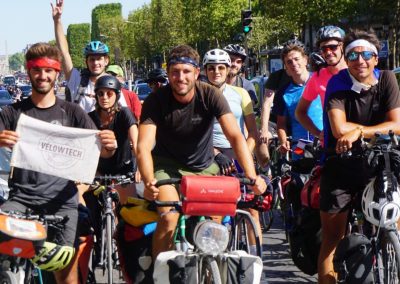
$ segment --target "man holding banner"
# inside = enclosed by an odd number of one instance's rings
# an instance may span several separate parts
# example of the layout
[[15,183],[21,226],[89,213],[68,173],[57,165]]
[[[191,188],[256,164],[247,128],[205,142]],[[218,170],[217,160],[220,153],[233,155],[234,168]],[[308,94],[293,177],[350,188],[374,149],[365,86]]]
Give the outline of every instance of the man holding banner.
[[59,235],[48,231],[48,238],[43,248],[33,260],[41,268],[54,271],[57,283],[78,283],[77,265],[72,260],[77,242],[78,196],[75,181],[92,181],[94,175],[85,177],[71,174],[72,171],[81,172],[95,172],[99,155],[106,158],[113,155],[117,147],[115,136],[113,132],[108,130],[98,131],[90,118],[78,105],[61,100],[55,96],[54,86],[61,68],[61,54],[58,48],[45,43],[36,43],[26,52],[26,66],[32,85],[32,95],[27,99],[3,108],[0,114],[0,147],[13,147],[12,167],[15,166],[11,172],[9,181],[10,195],[9,200],[1,206],[1,210],[7,211],[11,210],[25,212],[26,208],[31,208],[36,214],[55,214],[70,217],[64,229]]

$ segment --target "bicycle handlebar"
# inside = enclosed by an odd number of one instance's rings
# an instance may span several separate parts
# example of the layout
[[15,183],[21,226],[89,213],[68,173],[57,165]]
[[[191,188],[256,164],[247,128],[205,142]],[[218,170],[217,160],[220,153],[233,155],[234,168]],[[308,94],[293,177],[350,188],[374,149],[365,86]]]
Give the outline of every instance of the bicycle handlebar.
[[0,214],[20,219],[24,219],[26,220],[44,222],[50,224],[56,224],[60,223],[64,224],[65,223],[69,220],[69,216],[51,215],[53,214],[48,215],[44,214],[37,214],[25,213],[18,211],[4,211],[0,209]]

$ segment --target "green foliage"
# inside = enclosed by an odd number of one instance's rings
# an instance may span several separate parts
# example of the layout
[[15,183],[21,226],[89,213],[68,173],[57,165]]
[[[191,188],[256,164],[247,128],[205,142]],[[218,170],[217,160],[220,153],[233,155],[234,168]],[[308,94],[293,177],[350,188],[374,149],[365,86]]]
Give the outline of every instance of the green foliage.
[[[103,20],[108,19],[121,18],[122,20],[122,5],[119,3],[110,3],[108,4],[104,4],[96,6],[92,11],[92,27],[91,36],[92,40],[101,40],[102,31],[101,28],[101,24]],[[110,35],[105,35],[108,36]]]
[[85,60],[83,53],[84,46],[90,41],[90,24],[84,23],[82,24],[72,24],[68,26],[67,33],[67,39],[69,47],[69,51],[72,59],[73,65],[77,68],[82,68],[86,67]]
[[20,70],[23,65],[25,60],[24,55],[22,52],[20,53],[16,53],[10,56],[9,59],[9,67],[12,71],[16,71]]

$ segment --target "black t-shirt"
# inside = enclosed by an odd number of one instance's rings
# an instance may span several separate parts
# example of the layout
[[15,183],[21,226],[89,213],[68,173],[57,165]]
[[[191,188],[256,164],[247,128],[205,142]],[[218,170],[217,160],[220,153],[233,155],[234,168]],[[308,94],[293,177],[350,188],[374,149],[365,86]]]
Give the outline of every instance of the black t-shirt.
[[268,89],[276,91],[280,90],[288,86],[291,81],[291,77],[287,74],[285,69],[280,69],[270,74],[265,84],[265,88]]
[[[25,204],[38,205],[42,205],[50,202],[54,205],[58,204],[70,206],[77,206],[78,201],[77,196],[77,189],[75,183],[69,180],[29,170],[14,168],[12,176],[9,180],[10,192],[10,198]],[[23,113],[31,117],[47,122],[64,126],[91,129],[97,129],[93,122],[89,117],[78,105],[61,100],[56,97],[56,103],[52,106],[48,108],[38,108],[32,103],[31,98],[27,99],[6,107],[3,107],[0,113],[0,131],[5,129],[15,131],[20,114]]]
[[[112,157],[108,158],[99,158],[98,170],[103,174],[127,174],[121,170],[127,165],[132,162],[133,158],[131,149],[130,145],[130,141],[128,133],[129,129],[132,125],[137,124],[137,122],[132,113],[127,107],[122,107],[120,111],[116,113],[114,118],[110,124],[106,129],[112,130],[115,134],[118,145],[118,147],[115,153]],[[101,125],[100,118],[96,110],[89,113],[89,115],[92,119],[96,125],[98,129],[101,129]]]
[[214,119],[230,112],[229,105],[220,90],[206,83],[197,81],[195,85],[195,96],[191,102],[187,104],[182,104],[175,100],[173,96],[171,87],[168,85],[149,95],[143,105],[141,117],[141,123],[146,124],[154,124],[157,126],[156,139],[156,144],[152,153],[156,156],[160,156],[172,159],[194,170],[202,170],[208,167],[213,161],[213,149],[212,134]]

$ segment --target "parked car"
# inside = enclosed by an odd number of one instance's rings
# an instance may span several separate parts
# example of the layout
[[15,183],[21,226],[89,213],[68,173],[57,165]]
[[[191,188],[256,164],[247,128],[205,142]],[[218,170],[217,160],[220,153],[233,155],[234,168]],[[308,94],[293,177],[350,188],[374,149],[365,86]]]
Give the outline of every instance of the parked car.
[[152,92],[151,88],[149,87],[147,83],[140,83],[136,85],[135,84],[134,91],[138,96],[140,101],[143,102],[148,95]]
[[0,205],[4,200],[8,199],[9,191],[10,191],[8,185],[8,179],[10,171],[10,167],[11,151],[9,148],[5,147],[1,147],[0,150]]
[[251,81],[253,84],[255,88],[258,102],[254,107],[257,116],[259,116],[260,115],[264,97],[265,85],[266,82],[268,78],[266,75],[260,75],[262,76],[257,76],[252,79]]
[[8,91],[6,90],[0,90],[0,107],[3,106],[12,104],[15,101],[12,98],[12,97]]
[[32,91],[32,86],[28,85],[22,85],[18,87],[21,89],[22,93],[22,97],[23,99],[29,97],[31,95]]

